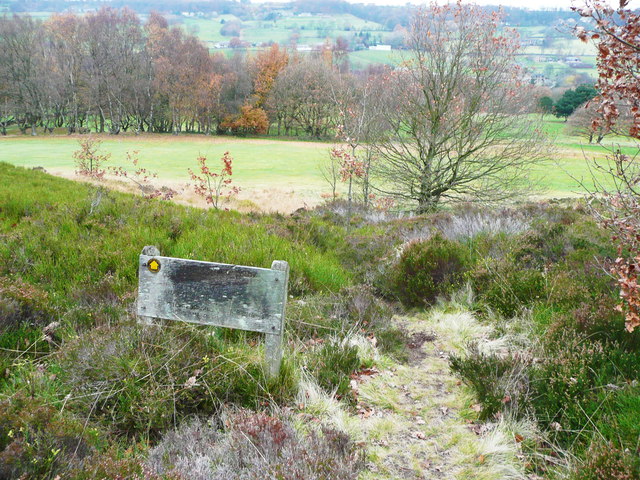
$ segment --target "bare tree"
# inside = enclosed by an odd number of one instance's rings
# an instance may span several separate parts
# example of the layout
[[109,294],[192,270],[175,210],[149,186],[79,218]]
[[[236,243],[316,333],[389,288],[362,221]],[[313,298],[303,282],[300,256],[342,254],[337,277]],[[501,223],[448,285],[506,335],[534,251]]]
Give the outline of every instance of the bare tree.
[[480,7],[463,5],[459,2],[455,5],[437,6],[418,10],[414,15],[409,29],[407,42],[411,53],[399,67],[387,77],[384,86],[389,103],[383,111],[384,120],[388,123],[388,134],[373,144],[380,161],[375,164],[376,190],[402,201],[416,205],[419,213],[431,210],[443,199],[495,201],[511,198],[514,191],[527,185],[525,172],[542,157],[543,135],[534,122],[540,120],[527,114],[533,97],[520,79],[520,70],[515,60],[518,44],[516,34],[507,30],[499,32],[500,15],[485,13]]
[[288,64],[278,76],[270,93],[267,104],[274,113],[276,120],[284,126],[286,135],[294,127],[300,128],[306,135],[316,137],[324,137],[334,125],[336,114],[336,107],[331,97],[331,85],[335,82],[336,73],[324,58],[313,56],[308,56]]
[[40,28],[41,23],[30,18],[15,15],[11,17],[0,17],[0,72],[0,87],[4,92],[2,96],[11,100],[14,110],[14,119],[23,133],[31,126],[31,134],[36,136],[36,127],[41,120],[46,109],[45,103],[46,99],[43,86],[44,75],[43,70],[43,43]]
[[598,116],[597,105],[593,103],[589,103],[579,107],[568,117],[567,124],[567,129],[569,134],[586,138],[590,144],[594,142],[599,144],[603,140],[605,135],[610,132],[604,126],[600,126],[596,129],[592,128],[592,122],[595,117]]
[[381,110],[385,103],[381,99],[384,93],[380,87],[379,77],[375,75],[366,76],[366,78],[358,78],[352,75],[342,74],[337,79],[332,89],[332,95],[338,110],[338,119],[337,138],[348,151],[350,158],[361,165],[361,175],[352,178],[360,188],[361,201],[366,207],[369,203],[371,190],[371,176],[372,164],[376,158],[375,143],[381,136],[386,127]]

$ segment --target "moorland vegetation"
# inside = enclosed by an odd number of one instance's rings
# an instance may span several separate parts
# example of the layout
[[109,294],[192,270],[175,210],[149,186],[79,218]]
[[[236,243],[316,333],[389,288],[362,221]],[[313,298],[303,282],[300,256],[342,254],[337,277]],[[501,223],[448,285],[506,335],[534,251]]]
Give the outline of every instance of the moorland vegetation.
[[[449,364],[473,398],[460,417],[479,437],[504,430],[521,467],[508,478],[629,479],[640,477],[640,420],[638,284],[638,172],[634,158],[615,148],[606,162],[591,166],[613,179],[610,185],[597,182],[588,199],[514,203],[503,208],[463,202],[474,197],[463,191],[451,203],[411,196],[413,212],[377,209],[358,194],[288,216],[189,208],[161,199],[113,192],[91,183],[78,183],[0,162],[0,476],[4,478],[254,478],[261,474],[286,479],[363,478],[382,463],[338,421],[311,400],[330,399],[362,420],[369,411],[358,396],[358,380],[412,359],[414,339],[397,319],[429,311],[462,312],[491,328],[448,355]],[[179,324],[139,325],[134,316],[137,258],[142,245],[155,244],[165,255],[267,267],[277,258],[292,264],[284,362],[279,378],[267,378],[262,363],[262,342],[257,334]],[[337,155],[341,176],[365,188],[366,158],[382,158],[403,142],[428,140],[426,151],[411,143],[405,159],[420,151],[416,191],[459,167],[475,171],[474,164],[455,163],[471,140],[441,129],[437,110],[425,123],[409,122],[394,130],[384,121],[382,138],[371,139],[356,119],[367,118],[367,109],[342,110],[335,97],[333,104],[344,140]],[[612,129],[624,104],[631,138],[638,138],[638,35],[640,19],[622,3],[618,11],[590,4],[578,13],[594,20],[592,31],[576,30],[577,36],[597,43],[601,70],[594,128]],[[453,103],[454,120],[490,141],[507,135],[499,108],[480,111],[470,108],[485,97],[485,74],[506,57],[499,53],[486,67],[482,43],[474,55],[467,52],[442,64],[452,67],[474,60],[448,94],[480,92]],[[401,81],[411,78],[441,85],[416,48],[416,58],[392,78]],[[166,130],[184,125],[183,97],[167,98]],[[168,38],[174,35],[196,55],[199,47],[154,16],[146,28]],[[435,9],[461,22],[484,18],[459,5]],[[400,107],[423,106],[437,97],[423,92],[396,98]],[[33,32],[45,28],[27,19],[4,19],[1,27]],[[104,10],[86,19],[67,17],[72,25],[106,16],[134,19],[129,12]],[[277,86],[266,81],[247,111],[255,112]],[[124,128],[116,108],[105,118],[105,128]],[[508,38],[486,29],[489,41],[511,49]],[[88,118],[100,128],[99,106]],[[429,168],[447,160],[453,169]],[[397,135],[395,142],[385,143],[390,131]],[[473,459],[479,470],[487,457]],[[281,60],[285,54],[275,47],[271,51]],[[488,144],[490,153],[505,143]]]

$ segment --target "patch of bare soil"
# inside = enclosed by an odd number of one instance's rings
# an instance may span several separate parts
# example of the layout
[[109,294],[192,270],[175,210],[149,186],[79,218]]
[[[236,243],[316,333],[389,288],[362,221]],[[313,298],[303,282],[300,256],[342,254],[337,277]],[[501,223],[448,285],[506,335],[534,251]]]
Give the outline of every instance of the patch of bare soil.
[[[312,208],[321,203],[322,199],[291,188],[256,188],[244,187],[238,195],[230,199],[222,199],[220,207],[232,209],[244,213],[254,212],[259,213],[277,213],[290,214],[301,208]],[[203,208],[211,208],[202,197],[197,196],[193,191],[192,187],[185,182],[172,180],[163,180],[162,185],[178,192],[172,200],[179,204]],[[107,177],[100,183],[110,189],[127,193],[140,194],[140,190],[134,183],[114,177]],[[56,176],[76,181],[89,181],[80,177],[72,171],[68,170],[42,170]]]

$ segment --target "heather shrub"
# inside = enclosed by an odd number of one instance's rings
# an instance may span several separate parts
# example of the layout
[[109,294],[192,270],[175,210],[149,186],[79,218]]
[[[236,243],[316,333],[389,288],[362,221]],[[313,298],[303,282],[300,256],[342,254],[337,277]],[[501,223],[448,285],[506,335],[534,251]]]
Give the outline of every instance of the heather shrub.
[[55,319],[55,313],[51,307],[47,293],[44,291],[18,279],[10,279],[0,276],[0,334],[19,327],[23,324],[28,324],[34,326],[43,326],[51,322]]
[[467,276],[477,294],[479,301],[491,309],[506,317],[513,317],[524,307],[529,306],[543,298],[546,283],[543,272],[535,269],[520,268],[512,258],[495,259],[488,259],[478,262]]
[[600,440],[592,445],[587,452],[583,465],[579,466],[569,479],[574,480],[633,480],[640,477],[640,467],[637,456],[622,450],[610,443],[605,443]]
[[254,480],[260,478],[276,478],[282,480],[297,480],[356,479],[364,464],[363,455],[346,434],[327,428],[311,429],[305,433],[297,432],[286,418],[245,411],[226,416],[221,426],[214,422],[209,424],[197,419],[182,425],[177,430],[169,432],[149,454],[148,463],[151,470],[159,474],[175,474],[185,480]]
[[572,328],[581,333],[586,335],[592,340],[614,344],[619,348],[627,352],[636,352],[640,347],[640,332],[628,332],[625,328],[624,315],[615,308],[619,300],[606,295],[598,298],[577,303],[578,306],[572,309],[570,319],[559,320],[557,324],[553,326],[554,330]]
[[625,352],[614,343],[607,343],[591,339],[574,331],[566,330],[549,339],[541,355],[542,359],[530,373],[533,393],[535,400],[533,406],[539,422],[546,426],[554,425],[554,438],[562,444],[584,444],[592,433],[600,420],[608,417],[616,392],[623,386],[637,379],[640,374],[640,355],[636,352]]
[[156,327],[146,327],[135,324],[122,324],[115,327],[96,328],[70,343],[59,356],[60,380],[72,393],[72,399],[67,406],[75,411],[100,419],[116,433],[137,438],[150,436],[154,438],[184,416],[192,414],[213,414],[225,403],[255,408],[263,403],[280,402],[292,398],[295,385],[290,359],[285,356],[279,378],[270,380],[265,377],[262,348],[257,348],[258,337],[222,329],[216,330],[206,327],[197,327],[176,322]]
[[39,399],[20,393],[0,400],[0,478],[53,478],[80,464],[88,456],[95,452],[102,442],[98,431],[94,428],[88,428],[84,421],[72,417],[69,412],[60,412],[58,408]]
[[468,250],[458,242],[445,239],[437,234],[428,240],[409,243],[404,249],[398,261],[393,267],[389,278],[391,290],[404,305],[412,307],[419,307],[433,303],[438,295],[449,293],[452,289],[460,286],[463,280],[463,275],[470,262]]
[[66,477],[73,480],[112,480],[116,479],[137,480],[182,480],[182,477],[172,474],[166,474],[161,476],[150,470],[146,465],[143,458],[135,455],[135,453],[128,449],[123,457],[122,452],[114,448],[104,452],[97,453],[85,459],[80,466],[73,467]]

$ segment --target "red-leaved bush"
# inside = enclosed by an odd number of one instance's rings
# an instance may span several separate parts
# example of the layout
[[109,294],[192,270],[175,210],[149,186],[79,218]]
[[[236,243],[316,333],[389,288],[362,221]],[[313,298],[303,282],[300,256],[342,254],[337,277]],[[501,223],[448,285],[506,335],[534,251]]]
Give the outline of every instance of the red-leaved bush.
[[221,158],[222,167],[219,172],[213,171],[207,164],[207,157],[202,155],[197,159],[199,167],[198,172],[188,169],[192,181],[195,181],[194,188],[195,193],[205,199],[207,203],[217,209],[219,206],[220,199],[224,197],[228,198],[240,192],[240,188],[236,186],[231,186],[232,180],[232,164],[233,160],[228,151]]
[[[604,2],[596,0],[585,0],[582,6],[574,8],[580,15],[593,21],[594,27],[590,31],[578,25],[575,30],[576,36],[586,42],[590,40],[594,41],[598,50],[597,63],[599,78],[596,86],[599,92],[597,110],[599,114],[593,121],[594,130],[604,127],[608,129],[619,120],[621,108],[629,110],[631,119],[628,135],[640,139],[640,16],[628,8],[629,0],[620,0],[618,9],[614,9]],[[592,194],[592,206],[601,223],[612,232],[613,239],[618,246],[618,257],[610,271],[619,282],[621,302],[618,308],[625,313],[626,327],[630,332],[640,325],[640,289],[638,285],[638,273],[640,266],[640,173],[635,156],[626,155],[618,148],[612,148],[611,154],[605,163],[595,163],[595,171],[612,181],[613,188],[596,181],[596,187]]]

